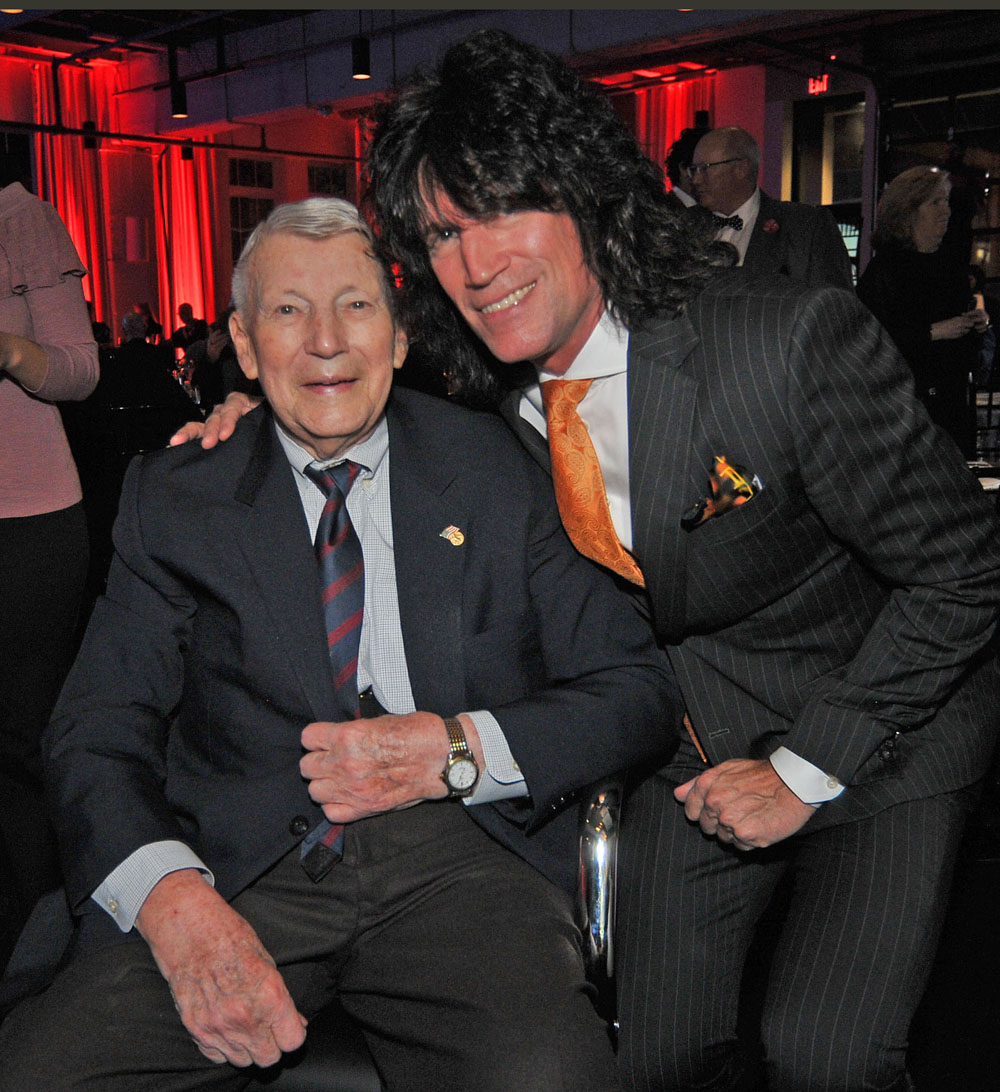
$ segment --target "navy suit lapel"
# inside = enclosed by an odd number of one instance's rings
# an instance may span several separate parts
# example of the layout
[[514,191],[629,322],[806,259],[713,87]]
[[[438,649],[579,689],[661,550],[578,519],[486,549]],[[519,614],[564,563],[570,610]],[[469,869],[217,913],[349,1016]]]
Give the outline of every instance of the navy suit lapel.
[[235,491],[235,500],[247,506],[247,519],[235,532],[246,566],[255,579],[268,614],[273,621],[276,653],[285,656],[299,681],[315,720],[339,719],[325,639],[315,557],[299,495],[289,463],[273,432],[273,425],[269,417],[262,422],[246,469]]
[[[476,453],[453,450],[446,436],[433,427],[433,422],[399,407],[394,397],[387,414],[390,444],[390,481],[397,594],[409,677],[417,709],[464,708],[465,680],[463,641],[462,589],[470,535],[474,533],[467,508],[456,499],[456,490],[450,488]],[[465,541],[441,536],[447,528],[456,528]]]
[[531,455],[547,472],[551,474],[551,463],[547,439],[521,417],[519,410],[522,394],[521,390],[513,390],[504,395],[499,407],[500,414]]
[[630,334],[628,378],[630,495],[632,511],[633,550],[642,569],[653,606],[655,627],[662,640],[678,642],[685,628],[686,580],[685,560],[688,536],[681,526],[681,514],[698,498],[686,495],[686,483],[691,479],[690,460],[696,409],[697,383],[681,369],[682,364],[700,342],[688,318],[683,317]]

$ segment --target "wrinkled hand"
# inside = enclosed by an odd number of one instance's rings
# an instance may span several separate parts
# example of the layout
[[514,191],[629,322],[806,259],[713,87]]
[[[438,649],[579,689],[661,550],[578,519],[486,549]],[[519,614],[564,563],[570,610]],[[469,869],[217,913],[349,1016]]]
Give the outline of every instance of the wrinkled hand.
[[158,966],[168,984],[181,1019],[203,1055],[216,1063],[227,1061],[237,1067],[274,1065],[284,1052],[296,1049],[304,1040],[307,1021],[297,1010],[282,978],[251,926],[194,870],[188,869],[168,874],[157,883],[143,905],[135,925],[149,945]]
[[241,392],[233,391],[227,397],[224,402],[217,404],[204,422],[188,422],[170,437],[167,445],[175,446],[200,438],[202,448],[209,449],[231,437],[240,418],[260,404],[258,400],[253,399]]
[[781,780],[768,761],[737,759],[723,762],[676,788],[673,795],[683,805],[687,818],[698,823],[704,833],[744,851],[773,845],[799,831],[815,812],[814,808],[802,802]]
[[[310,797],[322,806],[325,817],[332,822],[348,822],[448,795],[441,775],[449,752],[448,733],[440,716],[422,712],[340,722],[314,722],[305,728],[300,739],[307,753],[300,761],[300,773],[308,780]],[[482,770],[484,765],[481,743],[470,717],[461,717],[469,746]]]

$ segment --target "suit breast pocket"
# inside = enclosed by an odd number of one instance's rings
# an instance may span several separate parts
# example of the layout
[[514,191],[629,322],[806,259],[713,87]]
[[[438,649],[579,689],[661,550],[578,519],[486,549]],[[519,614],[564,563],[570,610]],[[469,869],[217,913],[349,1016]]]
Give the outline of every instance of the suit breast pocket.
[[828,561],[833,546],[821,522],[804,498],[781,493],[777,490],[764,490],[745,504],[707,522],[691,533],[687,546],[688,589],[688,624],[702,631],[738,621],[785,596],[808,580],[811,574]]

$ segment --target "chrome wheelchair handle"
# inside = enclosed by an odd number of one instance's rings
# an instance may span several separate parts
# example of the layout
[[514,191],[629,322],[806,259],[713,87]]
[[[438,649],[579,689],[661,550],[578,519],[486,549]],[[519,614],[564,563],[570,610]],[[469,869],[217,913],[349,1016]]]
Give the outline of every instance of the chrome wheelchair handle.
[[610,982],[614,971],[614,932],[615,898],[619,822],[623,786],[621,779],[608,779],[594,784],[581,806],[579,846],[580,864],[580,883],[577,894],[577,908],[583,936],[583,951],[585,964],[589,975]]

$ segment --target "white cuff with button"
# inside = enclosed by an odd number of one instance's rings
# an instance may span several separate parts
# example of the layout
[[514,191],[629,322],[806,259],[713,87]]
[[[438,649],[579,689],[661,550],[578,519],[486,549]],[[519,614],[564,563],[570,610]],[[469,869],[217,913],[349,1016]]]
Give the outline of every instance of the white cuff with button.
[[787,787],[803,802],[816,807],[837,797],[844,791],[845,786],[837,777],[830,775],[785,747],[779,747],[770,757],[770,762],[775,771]]

